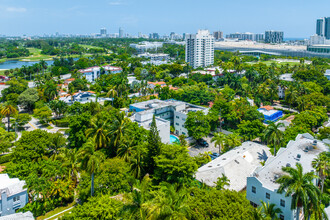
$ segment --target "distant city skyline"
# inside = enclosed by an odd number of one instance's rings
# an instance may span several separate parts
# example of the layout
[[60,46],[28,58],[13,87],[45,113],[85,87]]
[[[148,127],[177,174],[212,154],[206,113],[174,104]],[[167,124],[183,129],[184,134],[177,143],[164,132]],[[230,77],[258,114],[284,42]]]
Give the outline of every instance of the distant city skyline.
[[317,3],[305,0],[293,0],[289,1],[279,0],[275,3],[271,1],[263,1],[259,0],[251,1],[238,0],[234,2],[219,0],[182,0],[178,1],[169,0],[165,3],[149,0],[100,0],[96,1],[80,0],[65,1],[61,0],[53,1],[31,0],[0,0],[0,35],[16,36],[27,35],[33,35],[54,34],[58,32],[62,34],[84,34],[99,33],[100,28],[106,28],[108,33],[118,33],[120,26],[126,34],[136,35],[140,32],[144,34],[157,33],[161,35],[174,33],[195,33],[199,29],[207,29],[211,32],[221,30],[224,34],[239,32],[263,33],[267,30],[278,30],[284,32],[284,38],[307,38],[315,33],[316,26],[315,22],[318,18],[330,16],[330,4],[325,0],[319,0]]

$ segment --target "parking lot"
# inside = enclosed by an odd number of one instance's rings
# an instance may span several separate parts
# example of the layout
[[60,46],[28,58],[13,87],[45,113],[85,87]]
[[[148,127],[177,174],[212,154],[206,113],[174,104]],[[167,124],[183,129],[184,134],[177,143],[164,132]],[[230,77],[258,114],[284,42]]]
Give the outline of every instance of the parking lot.
[[193,157],[193,156],[197,156],[199,153],[210,152],[215,153],[219,153],[219,147],[215,148],[214,143],[211,143],[211,140],[213,136],[209,135],[208,137],[203,138],[209,145],[209,147],[205,148],[196,146],[192,146],[188,148],[189,152],[189,155]]

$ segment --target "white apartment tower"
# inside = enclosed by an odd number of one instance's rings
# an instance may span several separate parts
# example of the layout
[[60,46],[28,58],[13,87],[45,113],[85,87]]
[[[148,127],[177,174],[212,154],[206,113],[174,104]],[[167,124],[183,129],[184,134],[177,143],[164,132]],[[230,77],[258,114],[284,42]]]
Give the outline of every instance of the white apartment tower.
[[212,65],[214,62],[214,38],[212,34],[207,30],[198,30],[198,34],[187,34],[186,37],[186,62],[188,62],[190,66],[194,68],[201,67],[206,67]]

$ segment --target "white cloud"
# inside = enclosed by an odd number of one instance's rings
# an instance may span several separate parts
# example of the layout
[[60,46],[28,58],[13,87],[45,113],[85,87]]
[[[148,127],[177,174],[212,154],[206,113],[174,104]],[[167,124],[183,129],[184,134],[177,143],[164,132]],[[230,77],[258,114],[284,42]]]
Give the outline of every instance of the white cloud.
[[11,7],[6,8],[6,11],[11,12],[17,12],[20,13],[25,12],[28,10],[25,8]]

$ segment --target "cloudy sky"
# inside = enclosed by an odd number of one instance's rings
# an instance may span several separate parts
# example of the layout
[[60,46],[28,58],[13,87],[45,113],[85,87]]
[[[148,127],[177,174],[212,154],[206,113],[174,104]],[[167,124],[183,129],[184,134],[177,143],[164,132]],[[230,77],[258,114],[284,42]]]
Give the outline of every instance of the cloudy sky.
[[315,34],[315,23],[317,18],[321,17],[330,16],[330,4],[329,0],[253,0],[137,0],[0,0],[0,34],[13,35],[51,34],[56,32],[63,33],[82,34],[97,33],[103,27],[107,28],[108,32],[117,33],[120,26],[129,34],[157,32],[161,34],[168,34],[173,31],[177,33],[194,33],[198,29],[221,30],[226,34],[234,32],[248,32],[261,33],[267,30],[283,30],[286,37],[306,37]]

